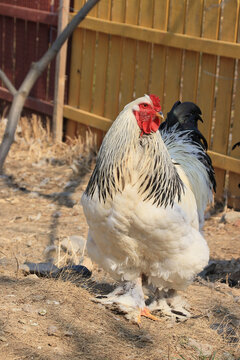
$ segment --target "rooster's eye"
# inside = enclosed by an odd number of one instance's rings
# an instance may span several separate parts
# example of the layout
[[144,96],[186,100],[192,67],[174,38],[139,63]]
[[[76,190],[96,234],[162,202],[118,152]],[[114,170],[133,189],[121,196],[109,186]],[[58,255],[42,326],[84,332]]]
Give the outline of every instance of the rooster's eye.
[[146,103],[141,104],[144,106],[142,107],[148,107],[148,104]]

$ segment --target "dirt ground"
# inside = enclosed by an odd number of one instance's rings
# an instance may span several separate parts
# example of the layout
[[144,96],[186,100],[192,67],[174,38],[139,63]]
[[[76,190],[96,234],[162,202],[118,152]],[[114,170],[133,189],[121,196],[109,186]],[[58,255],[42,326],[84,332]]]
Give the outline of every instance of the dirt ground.
[[[106,287],[114,282],[94,264],[92,279],[88,281],[77,278],[64,278],[56,279],[39,278],[35,275],[26,276],[19,268],[25,261],[36,262],[43,262],[52,258],[59,266],[59,242],[65,237],[77,234],[87,238],[87,226],[79,200],[88,180],[90,172],[90,157],[84,160],[81,154],[83,148],[77,145],[54,147],[50,144],[42,146],[41,141],[18,138],[12,148],[5,166],[6,175],[0,177],[0,349],[0,359],[54,359],[128,360],[143,359],[148,360],[183,359],[187,360],[198,359],[227,360],[240,359],[240,289],[218,281],[212,282],[198,278],[183,295],[191,305],[191,311],[195,316],[185,322],[174,323],[170,320],[163,317],[157,322],[142,318],[142,328],[128,322],[122,315],[113,312],[91,301],[98,289]],[[220,221],[223,213],[217,212],[206,221],[205,233],[211,252],[211,258],[215,260],[229,260],[240,258],[240,228],[238,223],[225,224]]]

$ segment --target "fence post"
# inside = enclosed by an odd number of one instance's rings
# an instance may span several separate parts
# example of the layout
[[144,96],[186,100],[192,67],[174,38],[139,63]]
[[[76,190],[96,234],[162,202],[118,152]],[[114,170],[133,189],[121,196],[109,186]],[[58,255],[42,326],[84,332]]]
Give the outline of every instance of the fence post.
[[[63,125],[63,109],[64,101],[65,79],[66,60],[67,54],[67,40],[56,57],[56,63],[55,80],[54,99],[53,122],[53,135],[55,141],[62,141]],[[62,31],[68,23],[69,8],[70,4],[70,0],[60,0],[59,5],[58,28],[58,36]]]

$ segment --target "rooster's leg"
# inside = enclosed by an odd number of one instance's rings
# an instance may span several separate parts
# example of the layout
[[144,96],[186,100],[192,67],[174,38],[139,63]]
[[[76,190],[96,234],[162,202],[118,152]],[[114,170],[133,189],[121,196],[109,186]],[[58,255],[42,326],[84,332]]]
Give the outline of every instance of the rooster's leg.
[[120,285],[112,292],[105,296],[99,296],[93,301],[99,302],[105,305],[110,306],[119,310],[124,313],[125,317],[130,320],[139,325],[141,322],[141,316],[147,317],[153,320],[159,319],[152,315],[146,307],[144,299],[144,295],[142,287],[142,278],[140,277],[133,281],[125,281]]
[[167,292],[157,289],[153,298],[150,303],[148,307],[149,307],[150,311],[159,311],[164,315],[177,320],[185,320],[190,317],[191,317],[191,315],[186,309],[188,305],[187,305],[186,301],[179,296],[176,292],[175,290],[170,290]]

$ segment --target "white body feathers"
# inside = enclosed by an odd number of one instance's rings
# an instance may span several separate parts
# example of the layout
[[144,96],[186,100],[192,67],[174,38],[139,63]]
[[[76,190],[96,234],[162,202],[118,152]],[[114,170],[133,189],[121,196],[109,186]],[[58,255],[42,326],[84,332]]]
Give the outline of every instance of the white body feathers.
[[[106,135],[98,156],[96,167],[87,189],[82,198],[82,203],[89,228],[87,247],[88,253],[92,259],[108,272],[117,280],[134,280],[143,274],[148,278],[148,283],[152,284],[160,289],[184,289],[191,281],[194,275],[201,271],[208,262],[209,252],[207,244],[199,230],[199,222],[203,226],[203,215],[206,204],[211,198],[206,170],[202,164],[197,158],[197,147],[193,148],[182,138],[176,141],[177,137],[173,132],[169,138],[166,132],[161,135],[159,131],[143,137],[139,142],[140,131],[133,113],[132,109],[137,108],[139,101],[149,101],[148,96],[127,105],[119,115]],[[157,188],[158,183],[163,187]]]

